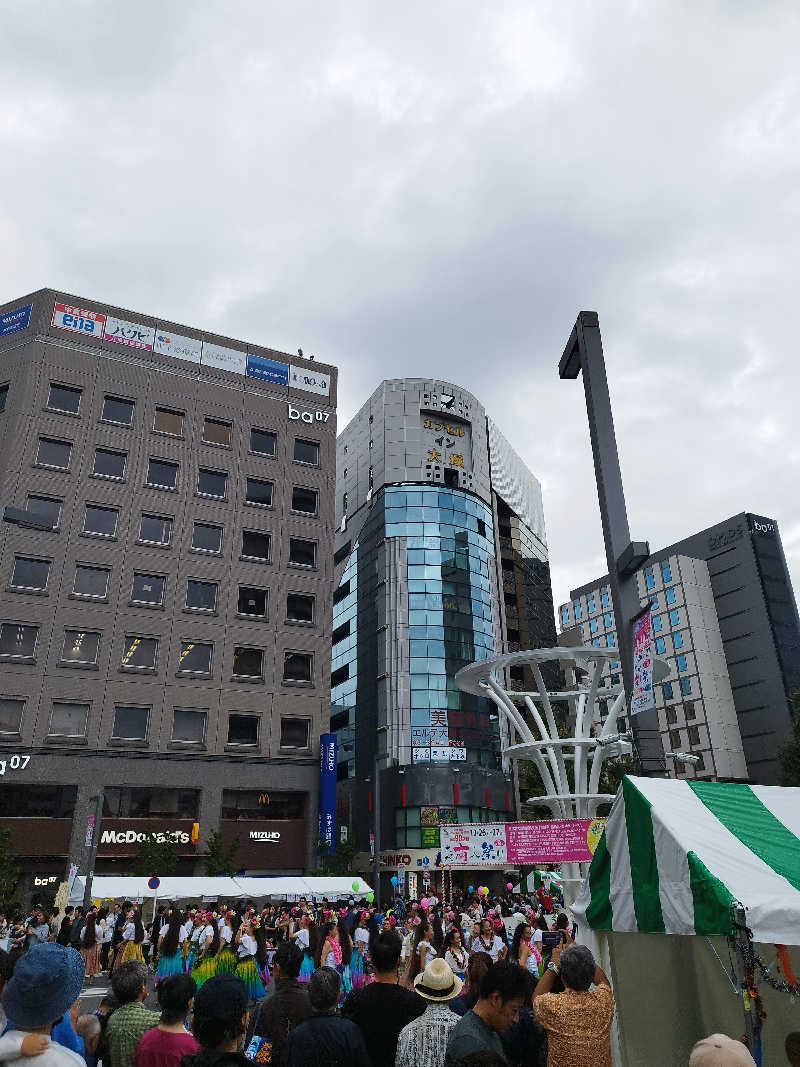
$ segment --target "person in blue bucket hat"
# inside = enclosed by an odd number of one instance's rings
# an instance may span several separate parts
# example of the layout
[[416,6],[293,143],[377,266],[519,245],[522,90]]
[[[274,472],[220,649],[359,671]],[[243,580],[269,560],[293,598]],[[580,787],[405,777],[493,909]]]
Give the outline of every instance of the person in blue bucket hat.
[[19,1046],[18,1056],[5,1060],[6,1064],[24,1063],[30,1067],[85,1067],[85,1060],[75,1052],[52,1041],[38,1055],[22,1057],[22,1041],[30,1034],[49,1036],[51,1029],[69,1010],[78,998],[83,986],[85,971],[82,957],[77,950],[54,943],[36,944],[16,962],[13,974],[5,988],[2,1001],[11,1028],[0,1040],[3,1045]]

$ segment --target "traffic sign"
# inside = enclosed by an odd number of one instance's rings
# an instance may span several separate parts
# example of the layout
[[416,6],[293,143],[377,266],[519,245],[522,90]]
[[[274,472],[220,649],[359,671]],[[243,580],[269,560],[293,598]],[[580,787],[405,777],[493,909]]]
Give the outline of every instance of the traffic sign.
[[148,881],[148,887],[152,890],[157,890],[160,885],[160,879],[156,876],[152,876]]

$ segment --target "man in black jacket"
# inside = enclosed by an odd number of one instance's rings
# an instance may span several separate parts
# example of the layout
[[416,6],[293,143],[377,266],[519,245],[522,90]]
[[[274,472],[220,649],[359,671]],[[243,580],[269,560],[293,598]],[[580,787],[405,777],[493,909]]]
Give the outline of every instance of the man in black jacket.
[[271,1043],[271,1058],[268,1062],[275,1067],[281,1067],[285,1062],[286,1043],[289,1031],[312,1016],[312,1010],[307,983],[300,983],[298,979],[303,959],[303,950],[293,941],[281,941],[273,957],[272,970],[274,991],[272,995],[261,1002],[254,1016],[247,1038],[260,1037]]
[[351,1020],[334,1015],[342,982],[337,971],[328,967],[320,967],[311,977],[309,983],[309,996],[313,1012],[312,1017],[289,1032],[286,1045],[286,1067],[371,1067],[370,1061],[361,1031]]
[[68,905],[65,909],[65,913],[60,926],[58,935],[56,939],[57,943],[63,946],[68,946],[73,918],[74,908]]

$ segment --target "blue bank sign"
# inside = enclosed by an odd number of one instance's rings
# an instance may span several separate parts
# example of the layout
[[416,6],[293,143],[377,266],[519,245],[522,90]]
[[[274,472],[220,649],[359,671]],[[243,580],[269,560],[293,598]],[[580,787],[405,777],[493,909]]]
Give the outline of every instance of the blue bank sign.
[[32,310],[32,303],[7,312],[0,313],[0,337],[5,336],[14,332],[27,328],[29,324]]
[[247,353],[246,376],[281,385],[288,385],[289,379],[289,366],[285,363],[267,358],[256,354]]
[[320,741],[319,811],[319,823],[318,828],[319,840],[327,844],[331,853],[335,853],[337,840],[336,814],[337,750],[337,735],[333,733],[321,734]]

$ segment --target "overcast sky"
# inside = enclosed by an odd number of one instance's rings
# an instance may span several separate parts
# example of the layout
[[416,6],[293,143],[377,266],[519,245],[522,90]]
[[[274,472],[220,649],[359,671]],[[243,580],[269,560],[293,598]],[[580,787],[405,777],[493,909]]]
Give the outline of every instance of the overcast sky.
[[800,8],[795,0],[592,3],[337,2],[249,3],[4,0],[0,98],[0,302],[47,285],[287,350],[298,348],[339,366],[341,426],[383,377],[434,375],[473,390],[542,483],[556,603],[605,567],[581,382],[559,382],[556,365],[579,309],[600,314],[633,535],[657,548],[745,509],[777,518],[796,585],[800,585],[800,374],[796,344],[800,245]]

